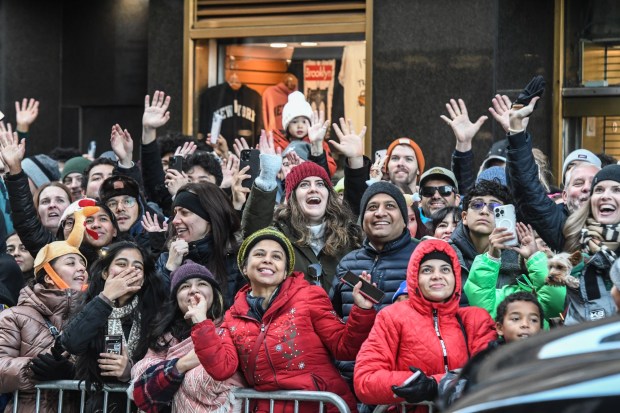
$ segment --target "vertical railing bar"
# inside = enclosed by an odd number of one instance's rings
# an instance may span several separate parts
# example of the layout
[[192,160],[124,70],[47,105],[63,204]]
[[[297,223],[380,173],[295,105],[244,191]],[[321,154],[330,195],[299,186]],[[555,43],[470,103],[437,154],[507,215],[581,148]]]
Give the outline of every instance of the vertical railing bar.
[[18,412],[19,394],[19,390],[17,390],[14,392],[13,399],[13,413],[17,413]]
[[35,412],[38,413],[40,412],[41,392],[41,390],[37,388],[36,394],[35,405]]
[[246,397],[244,398],[245,402],[244,400],[245,406],[245,413],[249,413],[249,397]]
[[62,413],[63,408],[64,390],[61,388],[58,393],[58,413]]
[[294,413],[299,413],[299,400],[294,400]]
[[103,409],[103,413],[107,413],[108,405],[108,397],[109,395],[106,389],[103,390],[104,394]]
[[324,407],[324,402],[322,401],[320,401],[319,409],[319,413],[323,413]]
[[80,413],[84,413],[85,411],[85,404],[86,390],[84,389],[81,390],[80,403]]
[[270,407],[269,411],[270,413],[274,413],[275,409],[275,401],[274,399],[270,399]]

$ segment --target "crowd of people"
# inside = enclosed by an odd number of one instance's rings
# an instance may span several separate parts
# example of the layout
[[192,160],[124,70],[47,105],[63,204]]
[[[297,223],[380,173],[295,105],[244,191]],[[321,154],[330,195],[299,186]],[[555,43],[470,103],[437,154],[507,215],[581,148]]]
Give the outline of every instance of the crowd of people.
[[[494,144],[480,168],[474,165],[472,142],[488,116],[471,121],[464,101],[451,99],[442,118],[457,138],[450,169],[428,163],[422,148],[411,137],[397,137],[376,160],[364,155],[365,128],[358,132],[344,118],[333,124],[332,139],[327,139],[329,122],[295,92],[285,107],[284,131],[263,131],[255,149],[240,137],[230,149],[224,136],[200,139],[175,133],[158,134],[170,119],[170,97],[159,91],[145,98],[139,161],[133,159],[134,143],[131,133],[117,124],[111,127],[110,150],[95,158],[63,147],[48,154],[29,154],[30,127],[38,117],[39,102],[31,98],[16,103],[15,132],[6,118],[0,128],[0,298],[0,408],[12,412],[14,391],[19,391],[19,412],[35,411],[35,384],[52,380],[83,380],[87,388],[86,411],[100,411],[105,383],[127,383],[129,392],[110,394],[107,411],[123,411],[129,397],[133,409],[147,412],[242,411],[233,389],[330,391],[342,397],[352,411],[370,411],[376,405],[410,403],[410,411],[426,411],[422,402],[455,401],[454,384],[461,379],[457,371],[495,349],[550,329],[614,316],[620,304],[620,165],[612,158],[580,148],[564,158],[560,188],[553,185],[545,155],[534,147],[526,127],[539,99],[540,79],[534,79],[514,103],[506,96],[493,96],[489,112],[506,132],[506,138]],[[57,393],[42,391],[41,412],[57,411]],[[247,150],[259,151],[258,170],[239,161]],[[78,411],[80,400],[69,395],[62,400],[67,411]],[[516,220],[501,225],[495,214],[516,210]],[[293,412],[293,402],[277,401],[276,412]],[[316,412],[318,403],[301,402],[300,412]],[[251,411],[269,411],[269,402],[256,401]],[[379,298],[367,290],[379,289]],[[355,281],[341,281],[352,274]]]

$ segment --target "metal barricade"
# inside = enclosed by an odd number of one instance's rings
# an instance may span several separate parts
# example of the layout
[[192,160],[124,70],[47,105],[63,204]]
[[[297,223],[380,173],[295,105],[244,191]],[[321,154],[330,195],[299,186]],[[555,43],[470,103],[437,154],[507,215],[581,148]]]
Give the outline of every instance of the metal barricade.
[[[400,403],[400,413],[406,413],[408,407],[417,406],[428,406],[428,413],[433,413],[435,405],[431,402],[423,402],[414,404],[404,403]],[[396,405],[380,405],[375,407],[372,413],[383,413],[387,411],[390,407]]]
[[274,412],[275,401],[294,401],[294,413],[299,413],[299,402],[319,402],[319,413],[323,413],[325,408],[325,403],[331,404],[338,408],[340,413],[350,413],[350,409],[344,400],[339,396],[331,392],[313,391],[301,391],[294,390],[266,392],[261,392],[248,388],[238,388],[233,392],[236,398],[244,399],[244,412],[249,413],[250,404],[250,400],[270,400],[270,413]]
[[[251,400],[270,400],[270,413],[274,412],[275,401],[294,401],[294,413],[298,413],[300,402],[314,402],[319,404],[319,413],[324,413],[326,404],[334,405],[341,413],[350,413],[349,407],[341,397],[331,392],[311,391],[286,391],[260,392],[250,388],[238,388],[234,390],[235,398],[243,400],[245,413],[249,413]],[[81,394],[80,401],[80,413],[84,412],[85,407],[86,391],[84,382],[75,380],[61,380],[38,383],[35,387],[36,391],[36,413],[40,412],[42,391],[58,391],[58,412],[62,413],[65,392],[78,390]],[[128,385],[124,384],[108,384],[103,387],[103,413],[107,413],[109,393],[119,393],[127,391]],[[18,402],[19,392],[15,391],[13,397],[13,413],[19,412]],[[129,413],[131,408],[131,402],[128,398],[125,412]]]

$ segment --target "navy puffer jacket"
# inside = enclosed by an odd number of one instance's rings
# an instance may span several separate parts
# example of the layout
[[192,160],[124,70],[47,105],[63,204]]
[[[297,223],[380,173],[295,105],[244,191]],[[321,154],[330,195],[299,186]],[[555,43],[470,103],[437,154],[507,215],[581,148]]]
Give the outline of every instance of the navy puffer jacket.
[[376,284],[378,288],[386,293],[377,310],[392,303],[392,297],[406,277],[406,272],[410,257],[418,242],[411,238],[409,231],[405,229],[400,237],[386,244],[382,251],[376,251],[366,238],[361,248],[352,251],[342,258],[336,270],[336,275],[330,295],[335,311],[343,318],[347,318],[353,306],[352,288],[341,282],[340,278],[350,271],[359,276],[363,271],[367,271],[372,276],[372,282]]

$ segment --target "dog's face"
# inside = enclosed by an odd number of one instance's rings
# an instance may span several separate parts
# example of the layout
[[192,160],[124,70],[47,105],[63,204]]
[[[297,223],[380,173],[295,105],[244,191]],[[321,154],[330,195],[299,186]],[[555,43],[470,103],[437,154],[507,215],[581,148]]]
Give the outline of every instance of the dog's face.
[[574,288],[578,287],[579,282],[576,278],[571,276],[571,272],[574,266],[578,263],[581,258],[581,254],[578,252],[573,254],[563,253],[557,254],[548,259],[548,269],[547,284],[551,285],[560,286],[565,285]]

